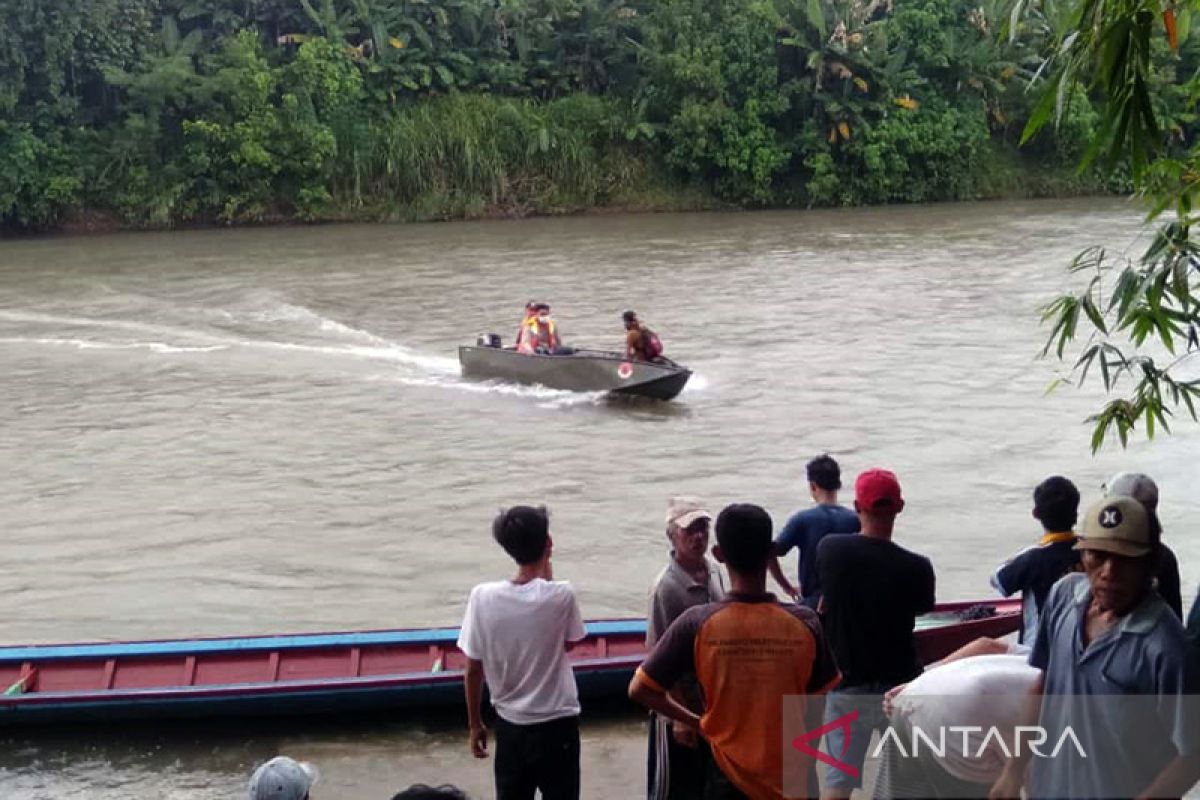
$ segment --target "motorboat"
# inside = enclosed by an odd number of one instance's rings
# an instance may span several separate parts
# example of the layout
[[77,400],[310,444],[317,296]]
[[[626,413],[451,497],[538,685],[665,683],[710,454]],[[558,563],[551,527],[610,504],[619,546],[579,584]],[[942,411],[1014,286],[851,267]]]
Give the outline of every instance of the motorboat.
[[460,346],[459,357],[463,375],[469,378],[506,381],[576,392],[605,392],[616,395],[640,396],[660,400],[671,400],[683,390],[692,374],[688,368],[668,359],[660,358],[650,362],[627,358],[623,353],[584,349],[567,349],[557,354],[528,354],[493,344],[497,339],[484,336],[476,346]]

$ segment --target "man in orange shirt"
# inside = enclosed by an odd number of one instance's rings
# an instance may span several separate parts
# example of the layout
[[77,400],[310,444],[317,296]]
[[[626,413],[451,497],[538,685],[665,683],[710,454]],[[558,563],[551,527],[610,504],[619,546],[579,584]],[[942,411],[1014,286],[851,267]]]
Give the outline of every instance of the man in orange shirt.
[[[726,507],[717,518],[714,557],[727,566],[732,590],[725,601],[690,608],[667,629],[633,677],[629,690],[630,698],[679,723],[698,728],[711,750],[705,800],[784,800],[783,721],[785,696],[804,696],[806,717],[819,716],[819,705],[807,699],[827,691],[838,683],[840,676],[816,614],[806,607],[780,603],[765,591],[768,563],[772,549],[772,523],[765,510],[755,505],[737,504]],[[705,696],[705,712],[701,716],[677,703],[667,692],[687,673],[694,673]],[[803,781],[806,790],[785,797],[816,797],[815,781]]]

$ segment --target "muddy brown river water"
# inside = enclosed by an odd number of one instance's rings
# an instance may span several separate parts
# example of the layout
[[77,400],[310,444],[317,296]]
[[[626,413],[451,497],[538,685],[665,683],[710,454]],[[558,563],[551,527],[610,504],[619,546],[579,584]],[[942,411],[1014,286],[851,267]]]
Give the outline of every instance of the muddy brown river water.
[[[884,464],[899,473],[908,501],[897,540],[933,557],[943,600],[988,596],[987,576],[1004,556],[1036,539],[1029,492],[1048,473],[1068,474],[1092,500],[1109,472],[1132,467],[1159,478],[1165,534],[1181,560],[1186,603],[1200,578],[1198,426],[1180,421],[1176,436],[1090,456],[1085,418],[1101,401],[1096,388],[1044,393],[1060,366],[1034,358],[1044,338],[1037,307],[1071,281],[1063,266],[1074,252],[1096,242],[1127,248],[1141,227],[1137,209],[1116,200],[948,205],[823,212],[622,216],[503,222],[188,232],[0,242],[0,506],[4,512],[1,640],[11,643],[454,624],[472,583],[509,572],[487,529],[496,508],[521,500],[551,507],[558,575],[577,584],[586,617],[639,615],[649,582],[665,558],[661,514],[673,493],[760,502],[781,521],[807,501],[800,477],[808,457],[829,450],[849,472]],[[280,751],[317,762],[324,773],[314,798],[382,798],[413,781],[458,783],[478,797],[490,796],[489,765],[472,761],[454,720],[397,719],[264,728],[95,729],[3,735],[0,792],[2,798],[241,798],[252,765]],[[550,300],[567,343],[614,348],[621,342],[620,311],[632,306],[662,335],[669,354],[696,370],[691,386],[672,404],[611,403],[597,396],[463,381],[454,348],[489,330],[510,338],[530,296]],[[584,725],[585,796],[631,798],[642,794],[644,749],[638,716],[615,713]]]

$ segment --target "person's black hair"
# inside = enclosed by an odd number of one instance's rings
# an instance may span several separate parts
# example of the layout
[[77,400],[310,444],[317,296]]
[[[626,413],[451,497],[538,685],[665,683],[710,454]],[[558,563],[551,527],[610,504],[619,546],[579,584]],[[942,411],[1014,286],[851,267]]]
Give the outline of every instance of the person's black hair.
[[806,474],[809,482],[826,491],[836,491],[841,489],[840,468],[836,460],[826,453],[811,460],[806,466]]
[[542,311],[542,310],[549,311],[551,307],[548,303],[540,302],[535,306],[535,310]]
[[622,313],[622,317],[623,321],[627,323],[633,321],[637,319],[637,314],[632,310],[627,310]]
[[1073,529],[1078,519],[1078,510],[1080,495],[1075,485],[1067,478],[1058,475],[1047,478],[1038,485],[1033,492],[1034,508],[1034,515],[1039,519],[1046,530],[1054,532],[1065,532]]
[[753,504],[732,504],[722,510],[716,520],[716,539],[724,561],[729,569],[745,574],[753,574],[766,570],[772,549],[772,522],[768,513],[761,507]]
[[542,558],[549,537],[548,512],[545,507],[515,506],[500,512],[493,521],[493,537],[510,556],[520,565],[534,564]]
[[452,785],[446,784],[434,787],[423,784],[415,784],[393,796],[392,800],[469,800],[469,798],[463,791]]

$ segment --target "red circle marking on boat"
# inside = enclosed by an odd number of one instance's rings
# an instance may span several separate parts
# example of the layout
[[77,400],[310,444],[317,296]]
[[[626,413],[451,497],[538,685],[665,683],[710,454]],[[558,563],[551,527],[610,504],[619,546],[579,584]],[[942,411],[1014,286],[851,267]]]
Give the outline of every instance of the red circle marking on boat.
[[618,368],[618,374],[621,379],[628,379],[633,373],[633,367],[631,363],[627,362],[622,362]]

